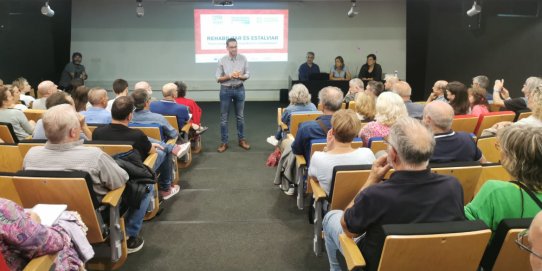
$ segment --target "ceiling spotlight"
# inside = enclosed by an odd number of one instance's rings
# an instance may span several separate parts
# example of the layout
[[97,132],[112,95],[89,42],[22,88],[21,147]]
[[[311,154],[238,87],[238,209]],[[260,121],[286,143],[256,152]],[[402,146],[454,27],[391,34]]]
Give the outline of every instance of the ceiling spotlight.
[[54,10],[51,9],[48,3],[48,1],[46,1],[44,5],[41,9],[41,13],[46,16],[49,17],[53,17],[55,13]]
[[212,2],[214,6],[234,6],[233,1],[225,0],[213,0]]
[[349,11],[347,12],[347,16],[351,18],[357,15],[358,13],[359,12],[355,10],[356,6],[356,0],[352,0],[351,3],[351,7]]
[[478,2],[474,1],[472,8],[467,11],[466,14],[471,17],[476,15],[482,12],[482,6],[477,4],[477,3]]
[[136,11],[137,17],[143,17],[144,15],[144,7],[142,5],[142,0],[136,0],[137,4]]

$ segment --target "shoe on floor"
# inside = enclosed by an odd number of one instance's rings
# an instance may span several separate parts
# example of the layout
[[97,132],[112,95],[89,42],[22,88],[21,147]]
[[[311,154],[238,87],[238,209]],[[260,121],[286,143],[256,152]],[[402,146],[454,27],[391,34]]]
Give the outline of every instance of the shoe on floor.
[[178,185],[172,185],[168,191],[160,191],[160,195],[162,196],[163,200],[167,200],[177,194],[180,190],[180,186]]
[[276,137],[272,135],[273,136],[269,136],[267,139],[267,142],[275,147],[277,146],[279,142],[276,138]]
[[224,143],[222,143],[217,149],[218,152],[221,153],[227,150],[228,149],[228,145]]
[[143,248],[144,242],[143,238],[139,237],[140,236],[137,236],[133,237],[129,237],[129,239],[127,241],[127,253],[129,254],[137,252]]
[[239,141],[239,146],[244,149],[247,150],[251,149],[250,148],[250,146],[246,140],[242,139],[240,140]]
[[295,185],[291,184],[290,184],[289,188],[287,190],[283,190],[283,192],[287,195],[291,196],[295,194]]
[[177,145],[175,145],[175,146],[171,152],[173,154],[179,158],[187,154],[189,149],[190,149],[190,142],[188,142],[183,144]]
[[208,127],[204,126],[200,126],[196,131],[195,129],[196,133],[196,134],[200,135],[203,134],[207,129],[208,131]]

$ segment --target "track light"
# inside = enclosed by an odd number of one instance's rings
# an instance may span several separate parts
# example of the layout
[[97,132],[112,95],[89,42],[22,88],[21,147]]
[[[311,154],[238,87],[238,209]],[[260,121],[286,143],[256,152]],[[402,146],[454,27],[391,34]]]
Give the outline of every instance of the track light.
[[136,0],[137,4],[136,11],[137,17],[143,17],[144,15],[144,7],[142,5],[142,0]]
[[46,16],[49,17],[53,17],[55,13],[54,10],[51,9],[48,3],[48,1],[46,1],[44,5],[41,9],[41,13]]
[[471,17],[476,15],[482,12],[482,6],[477,4],[477,3],[478,2],[474,1],[472,8],[467,11],[466,14]]
[[351,7],[349,11],[347,12],[347,16],[351,18],[357,15],[358,13],[359,12],[355,11],[356,5],[356,0],[352,0],[351,3]]

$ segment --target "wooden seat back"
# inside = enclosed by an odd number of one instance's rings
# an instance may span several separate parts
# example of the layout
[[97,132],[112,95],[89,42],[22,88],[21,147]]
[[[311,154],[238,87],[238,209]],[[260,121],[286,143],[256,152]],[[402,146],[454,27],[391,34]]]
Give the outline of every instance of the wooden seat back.
[[515,113],[511,111],[502,111],[498,112],[491,112],[484,114],[480,115],[477,125],[475,129],[475,133],[477,137],[480,137],[483,131],[484,130],[493,126],[494,124],[505,121],[513,121],[515,117]]
[[0,172],[7,172],[14,173],[22,169],[23,162],[23,158],[21,155],[18,145],[0,144]]
[[13,129],[12,123],[0,122],[0,138],[5,142],[3,143],[12,144],[16,144],[18,143],[18,139]]
[[23,112],[28,120],[32,120],[36,122],[40,119],[41,119],[46,110],[38,109],[26,109],[28,110],[24,110]]
[[529,260],[529,254],[522,250],[518,246],[515,242],[519,233],[525,229],[513,229],[509,230],[506,236],[498,256],[493,267],[492,271],[506,271],[510,270],[521,271],[527,271],[531,270],[531,266]]
[[300,124],[307,121],[311,121],[314,120],[320,116],[323,115],[322,112],[316,111],[315,112],[305,113],[294,113],[291,115],[290,126],[290,134],[295,138],[296,135]]
[[161,135],[160,128],[158,127],[148,127],[134,126],[130,126],[130,128],[135,129],[141,130],[145,135],[149,137],[160,141],[162,140]]
[[455,116],[452,122],[452,130],[455,131],[461,131],[469,133],[474,133],[479,117],[472,115],[457,115],[459,116]]
[[368,146],[373,152],[375,154],[380,151],[388,149],[387,148],[387,146],[382,137],[373,137],[375,138],[370,138],[368,142]]
[[335,179],[333,183],[332,182],[333,187],[330,192],[331,202],[329,210],[344,210],[347,206],[357,194],[361,188],[365,183],[370,173],[370,166],[367,166],[368,169],[360,170],[355,170],[351,171],[347,170],[343,171],[337,171],[335,174]]
[[477,146],[481,151],[484,156],[488,162],[497,163],[499,163],[501,158],[500,155],[500,151],[496,148],[497,138],[495,137],[482,137],[477,140]]
[[390,235],[386,237],[382,253],[378,270],[383,271],[400,270],[404,271],[425,270],[429,269],[443,271],[470,270],[477,270],[481,258],[492,232],[488,229],[469,232],[435,234],[421,235]]
[[172,115],[164,115],[164,117],[172,127],[179,131],[180,128],[178,124],[177,117]]
[[91,244],[105,242],[102,233],[86,181],[84,178],[62,178],[40,177],[31,177],[13,176],[13,182],[24,208],[31,208],[37,204],[67,204],[67,210],[76,211],[80,214],[83,221],[88,228],[87,237]]
[[348,103],[348,107],[347,108],[352,110],[355,111],[356,111],[356,103],[355,101],[351,101]]
[[2,175],[0,172],[0,198],[3,198],[8,199],[18,204],[18,205],[22,205],[22,204],[21,200],[13,183],[12,176],[8,176]]
[[432,172],[443,175],[450,175],[456,177],[460,183],[463,189],[464,199],[464,203],[465,205],[473,199],[474,195],[482,170],[482,165],[476,165],[465,166],[453,167],[431,168]]
[[475,195],[476,195],[483,185],[489,180],[511,181],[515,179],[514,177],[510,175],[506,169],[504,169],[502,165],[498,164],[485,164],[483,165],[482,166],[482,170],[477,186],[475,190]]
[[526,118],[532,115],[532,112],[523,112],[521,113],[520,113],[517,119],[518,122],[520,120]]

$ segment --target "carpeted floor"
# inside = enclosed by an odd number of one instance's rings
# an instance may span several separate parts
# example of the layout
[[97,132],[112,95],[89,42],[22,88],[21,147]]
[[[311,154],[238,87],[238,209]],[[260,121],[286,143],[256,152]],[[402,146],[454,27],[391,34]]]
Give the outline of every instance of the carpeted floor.
[[121,270],[328,270],[327,256],[317,257],[312,253],[312,225],[308,224],[306,211],[299,211],[296,207],[294,197],[287,196],[272,184],[275,169],[265,167],[266,158],[273,148],[265,139],[276,131],[276,110],[279,102],[247,102],[245,108],[245,123],[246,137],[251,145],[251,150],[246,151],[237,146],[237,136],[233,108],[230,117],[230,148],[224,153],[217,153],[216,149],[220,142],[219,119],[219,103],[200,103],[204,113],[202,122],[210,128],[203,136],[203,152],[194,156],[192,165],[187,169],[181,171],[181,193],[164,203],[165,210],[153,220],[144,223],[142,235],[145,240],[145,246],[141,251],[130,255],[126,263]]

